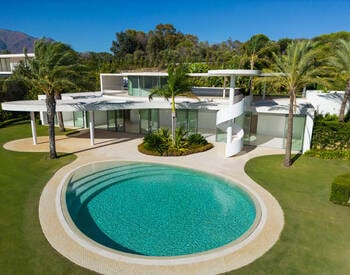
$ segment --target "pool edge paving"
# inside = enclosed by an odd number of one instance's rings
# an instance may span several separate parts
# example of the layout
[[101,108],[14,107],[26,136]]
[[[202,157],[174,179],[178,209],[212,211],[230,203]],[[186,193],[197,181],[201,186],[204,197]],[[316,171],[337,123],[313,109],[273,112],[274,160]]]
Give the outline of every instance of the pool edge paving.
[[[258,147],[231,158],[223,158],[220,153],[221,144],[217,143],[213,149],[202,153],[181,157],[155,157],[143,155],[137,151],[137,144],[141,142],[140,138],[119,136],[113,139],[106,139],[102,137],[98,139],[95,146],[90,146],[88,138],[70,137],[58,138],[56,143],[57,151],[77,154],[77,158],[74,162],[58,170],[46,185],[41,194],[39,206],[39,219],[45,236],[51,245],[62,255],[77,264],[100,273],[109,274],[139,274],[143,273],[160,274],[215,274],[237,269],[254,261],[270,249],[278,240],[284,225],[284,219],[282,210],[275,198],[246,175],[244,171],[244,165],[249,159],[260,155],[281,154],[284,150]],[[181,261],[164,260],[153,263],[142,257],[132,257],[138,260],[128,261],[128,257],[114,257],[96,248],[90,247],[74,238],[70,228],[64,227],[65,221],[57,199],[57,192],[63,178],[78,167],[92,162],[105,160],[150,162],[173,165],[202,171],[223,177],[242,185],[256,193],[262,202],[266,212],[262,222],[259,226],[259,231],[243,246],[227,254],[221,253],[220,248],[216,249],[217,257],[204,257],[195,262],[186,260],[187,256],[181,257]],[[40,137],[38,146],[31,145],[31,138],[9,142],[4,148],[17,151],[47,151],[48,146],[47,137]]]

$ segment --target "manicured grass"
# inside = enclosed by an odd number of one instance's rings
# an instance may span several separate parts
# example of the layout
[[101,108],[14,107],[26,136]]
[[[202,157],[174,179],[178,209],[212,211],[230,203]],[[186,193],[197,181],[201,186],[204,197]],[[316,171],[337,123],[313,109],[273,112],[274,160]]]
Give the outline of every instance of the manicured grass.
[[300,157],[291,169],[282,166],[283,156],[265,156],[250,160],[245,167],[246,172],[258,183],[270,192],[279,202],[284,212],[285,218],[285,226],[280,239],[273,248],[262,257],[250,265],[230,274],[349,274],[350,266],[350,208],[334,204],[329,201],[331,183],[336,176],[350,171],[350,161],[324,160],[304,157]]
[[[76,159],[74,155],[67,155],[55,160],[48,160],[48,153],[23,153],[7,151],[3,149],[3,144],[7,141],[31,136],[30,125],[27,123],[4,128],[0,128],[0,224],[0,274],[85,274],[89,272],[83,269],[69,261],[60,255],[52,248],[43,235],[39,222],[38,213],[38,205],[41,192],[46,183],[53,174],[61,167]],[[47,135],[47,128],[38,126],[38,135]]]

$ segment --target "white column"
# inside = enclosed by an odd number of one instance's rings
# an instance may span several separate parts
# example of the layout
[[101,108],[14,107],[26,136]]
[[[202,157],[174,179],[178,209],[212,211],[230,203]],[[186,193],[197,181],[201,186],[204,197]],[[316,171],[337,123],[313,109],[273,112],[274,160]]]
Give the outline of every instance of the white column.
[[226,96],[226,76],[224,76],[224,81],[223,85],[224,83],[223,88],[223,98],[227,97]]
[[94,145],[94,132],[95,122],[94,111],[89,111],[89,120],[90,136],[90,144],[93,145]]
[[235,84],[235,77],[236,76],[232,75],[230,77],[230,82],[229,97],[229,102],[231,105],[234,104],[234,100]]
[[34,112],[30,112],[31,124],[32,136],[33,140],[33,144],[36,145],[37,143],[37,134],[36,129],[35,118],[35,114]]
[[232,126],[229,126],[227,129],[227,139],[226,144],[231,144],[232,140]]
[[104,93],[103,80],[103,76],[104,75],[100,74],[100,81],[101,93],[103,96]]
[[310,110],[307,110],[306,121],[305,123],[303,144],[302,153],[304,153],[309,150],[310,150],[311,146],[311,141],[313,129],[314,119],[314,112]]

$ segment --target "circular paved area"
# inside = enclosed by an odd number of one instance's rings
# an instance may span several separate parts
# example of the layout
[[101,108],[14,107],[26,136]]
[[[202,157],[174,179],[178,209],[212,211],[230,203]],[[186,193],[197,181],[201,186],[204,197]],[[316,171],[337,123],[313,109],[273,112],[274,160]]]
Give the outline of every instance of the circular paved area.
[[[143,155],[137,151],[137,146],[142,140],[139,136],[101,131],[96,130],[95,146],[91,146],[87,133],[69,137],[63,136],[56,136],[57,152],[75,153],[78,157],[75,161],[57,171],[44,188],[40,199],[39,210],[39,217],[43,232],[50,244],[61,254],[75,263],[100,273],[109,274],[217,274],[236,269],[248,264],[261,256],[271,248],[279,238],[284,224],[284,219],[282,210],[275,198],[246,175],[244,171],[244,165],[249,159],[259,155],[282,154],[284,150],[259,147],[255,148],[247,148],[238,156],[230,158],[223,158],[224,144],[216,142],[214,148],[206,152],[180,157],[158,157]],[[193,261],[193,257],[179,261],[174,261],[170,259],[166,261],[143,261],[142,257],[129,259],[120,255],[91,246],[68,227],[62,213],[58,191],[65,177],[77,168],[88,163],[108,160],[154,162],[180,166],[200,170],[222,176],[242,185],[256,195],[262,205],[262,219],[256,231],[238,246],[233,249],[218,249],[216,254]],[[48,150],[48,137],[38,137],[38,145],[32,145],[32,138],[8,142],[4,147],[9,150],[42,152]]]

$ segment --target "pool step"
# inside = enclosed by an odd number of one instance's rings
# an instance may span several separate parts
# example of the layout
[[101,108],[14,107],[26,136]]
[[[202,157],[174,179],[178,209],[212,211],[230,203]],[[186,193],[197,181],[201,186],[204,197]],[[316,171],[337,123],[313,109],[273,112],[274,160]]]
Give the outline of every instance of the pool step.
[[171,170],[165,166],[159,169],[159,166],[153,169],[152,165],[142,164],[121,166],[98,171],[90,175],[69,183],[66,194],[66,200],[67,206],[73,219],[79,211],[81,207],[87,203],[98,193],[113,185],[129,179],[136,178],[145,177],[146,174],[149,177],[153,175],[160,175],[169,174]]

